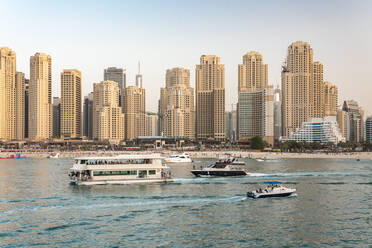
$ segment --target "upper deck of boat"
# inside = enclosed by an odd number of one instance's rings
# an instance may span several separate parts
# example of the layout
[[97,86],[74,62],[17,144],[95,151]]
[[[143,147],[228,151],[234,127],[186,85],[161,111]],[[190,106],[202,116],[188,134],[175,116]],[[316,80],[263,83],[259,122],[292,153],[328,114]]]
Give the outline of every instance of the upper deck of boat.
[[131,160],[144,159],[161,159],[165,158],[163,157],[159,154],[124,154],[122,155],[112,156],[108,156],[100,157],[102,156],[92,157],[80,157],[74,159],[76,160],[106,160],[125,159]]

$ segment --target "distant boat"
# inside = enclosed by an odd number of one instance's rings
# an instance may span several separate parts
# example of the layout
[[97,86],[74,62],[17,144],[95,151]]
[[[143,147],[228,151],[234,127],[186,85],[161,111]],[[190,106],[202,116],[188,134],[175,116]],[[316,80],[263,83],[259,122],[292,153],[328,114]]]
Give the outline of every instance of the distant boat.
[[47,158],[52,159],[59,158],[60,154],[61,153],[52,153],[52,154],[47,157]]
[[192,161],[189,155],[185,153],[178,155],[172,155],[165,159],[165,162],[168,163],[191,163]]
[[20,155],[22,154],[18,153],[15,155],[14,154],[7,156],[9,157],[0,157],[0,159],[24,159],[27,157]]
[[195,169],[190,172],[193,174],[197,177],[219,177],[240,176],[245,176],[249,174],[245,169],[244,169],[240,167],[246,164],[242,161],[238,161],[235,157],[231,159],[227,159],[223,160],[221,159],[211,164],[206,167],[199,170],[195,170]]
[[261,158],[254,158],[254,160],[256,160],[258,162],[264,162],[265,160]]

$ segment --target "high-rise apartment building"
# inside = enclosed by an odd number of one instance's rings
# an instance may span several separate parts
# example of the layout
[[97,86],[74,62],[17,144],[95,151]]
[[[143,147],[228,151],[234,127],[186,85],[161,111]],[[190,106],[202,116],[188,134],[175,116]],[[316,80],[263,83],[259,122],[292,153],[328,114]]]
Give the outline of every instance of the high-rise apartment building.
[[158,136],[158,119],[159,119],[157,115],[146,115],[146,136]]
[[17,101],[22,100],[17,97],[16,68],[16,53],[7,47],[1,47],[0,50],[0,140],[13,140],[17,139],[17,126],[18,122],[17,117]]
[[131,140],[135,139],[139,136],[146,136],[146,125],[145,102],[145,89],[134,86],[130,86],[125,89],[124,98],[123,111],[125,115],[125,135],[127,140]]
[[15,101],[16,99],[15,108],[16,106],[15,116],[16,128],[15,133],[16,137],[14,137],[18,140],[23,140],[25,137],[25,74],[21,72],[16,72],[15,79],[15,88],[16,94]]
[[121,68],[113,67],[109,67],[106,69],[104,69],[104,81],[112,81],[117,82],[120,89],[122,89],[126,88],[126,73],[125,69]]
[[274,96],[273,87],[268,85],[268,66],[264,64],[262,55],[257,52],[249,52],[243,56],[243,64],[239,65],[238,84],[238,136],[239,140],[247,140],[255,136],[261,136],[267,143],[274,144]]
[[237,141],[237,111],[235,110],[231,110],[233,111],[226,112],[225,115],[226,133],[226,138],[232,143],[236,143]]
[[25,79],[25,83],[24,100],[24,138],[29,138],[29,131],[28,133],[29,127],[29,112],[28,114],[29,106],[29,79]]
[[61,136],[61,98],[59,97],[53,97],[53,133],[52,137],[55,138],[60,138]]
[[339,124],[341,131],[346,139],[347,141],[358,142],[364,142],[364,112],[362,108],[358,106],[357,102],[353,100],[348,100],[343,102],[342,110],[339,111],[337,115],[337,120]]
[[282,135],[282,122],[281,103],[281,90],[278,88],[277,87],[274,91],[274,138],[275,140],[279,140]]
[[81,137],[82,127],[82,120],[81,116],[82,114],[81,91],[82,77],[81,72],[75,69],[65,70],[61,73],[61,121],[60,119],[61,128],[60,132],[62,137],[73,138]]
[[255,51],[251,51],[243,56],[243,64],[238,65],[238,91],[250,89],[260,89],[265,88],[268,84],[268,65],[263,63],[263,56],[259,53]]
[[126,87],[126,73],[125,69],[121,68],[114,67],[110,67],[104,70],[104,81],[113,81],[118,83],[119,89],[120,90],[119,95],[119,105],[120,107],[122,103],[123,93],[124,95],[124,90]]
[[337,116],[338,104],[338,87],[329,82],[324,82],[323,89],[323,97],[324,111],[324,115],[327,116]]
[[100,83],[94,83],[93,102],[93,138],[100,141],[107,141],[113,143],[118,143],[122,141],[125,137],[124,132],[124,115],[118,103],[119,93],[120,89],[117,83],[113,81],[104,81]]
[[365,129],[366,133],[366,141],[370,143],[372,143],[372,116],[371,116],[366,119]]
[[300,128],[302,123],[308,121],[309,118],[322,118],[326,115],[336,116],[336,112],[334,106],[337,101],[337,87],[329,89],[330,83],[324,83],[324,70],[323,65],[319,62],[313,62],[313,51],[308,43],[302,41],[298,41],[291,44],[288,48],[288,52],[285,66],[283,66],[282,75],[282,135],[287,137],[298,128]]
[[29,138],[33,140],[40,140],[47,139],[51,138],[53,133],[52,124],[53,119],[52,116],[52,61],[51,57],[43,53],[36,53],[35,55],[30,57],[30,72],[29,95]]
[[194,89],[190,85],[190,71],[183,68],[175,68],[166,70],[166,87],[161,89],[161,97],[160,102],[162,105],[160,108],[160,113],[163,119],[162,128],[163,126],[162,133],[167,136],[184,136],[193,139],[195,138],[194,99]]
[[314,118],[323,118],[324,114],[324,96],[323,92],[324,88],[323,83],[324,85],[324,65],[319,62],[314,62],[313,64],[312,79],[309,84],[309,102],[311,109],[310,107],[309,116],[310,116]]
[[197,139],[201,141],[210,139],[212,140],[221,141],[225,140],[225,72],[224,65],[220,63],[220,58],[214,55],[202,55],[200,59],[200,65],[196,65],[196,129]]
[[84,97],[83,116],[83,135],[89,139],[93,139],[93,91],[86,96]]

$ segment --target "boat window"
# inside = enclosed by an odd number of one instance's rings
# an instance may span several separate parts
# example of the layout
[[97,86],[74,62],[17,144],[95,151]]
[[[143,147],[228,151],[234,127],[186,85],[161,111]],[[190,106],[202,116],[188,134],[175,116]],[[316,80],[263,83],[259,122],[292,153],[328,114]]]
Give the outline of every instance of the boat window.
[[104,176],[121,175],[137,175],[137,171],[133,170],[135,171],[95,171],[93,172],[93,176]]
[[147,177],[147,170],[139,170],[138,173],[138,177],[143,178]]
[[156,171],[154,170],[149,170],[149,175],[155,175],[156,173]]
[[212,167],[215,168],[225,168],[227,164],[225,163],[214,163],[216,164]]
[[86,160],[82,160],[81,159],[80,164],[86,164]]
[[79,162],[79,160],[75,160],[75,164],[78,164]]
[[209,165],[208,164],[207,168],[211,168],[215,165],[213,163]]

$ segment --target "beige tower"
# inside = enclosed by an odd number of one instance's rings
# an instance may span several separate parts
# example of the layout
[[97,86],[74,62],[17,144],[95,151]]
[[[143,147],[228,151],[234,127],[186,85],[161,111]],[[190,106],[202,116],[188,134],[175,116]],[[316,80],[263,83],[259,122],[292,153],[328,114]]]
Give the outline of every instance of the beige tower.
[[324,97],[323,92],[324,88],[323,85],[324,71],[323,66],[324,65],[319,62],[314,62],[313,65],[313,73],[312,77],[313,81],[313,84],[310,83],[309,89],[310,91],[310,101],[311,107],[309,115],[312,117],[321,118],[323,118],[324,114]]
[[263,64],[263,58],[261,54],[252,50],[243,56],[243,64],[239,65],[238,68],[239,74],[238,72],[239,91],[249,89],[261,89],[266,87],[268,83],[268,68],[267,64]]
[[131,140],[135,139],[139,136],[146,136],[146,126],[145,103],[145,89],[134,86],[130,86],[125,89],[123,111],[125,115],[125,134],[127,140]]
[[190,87],[190,71],[183,68],[174,68],[166,70],[166,88],[161,88],[161,97],[160,102],[162,105],[160,108],[160,112],[163,117],[163,127],[162,131],[165,136],[185,136],[191,139],[195,139],[194,110],[194,89]]
[[196,65],[196,127],[197,139],[202,141],[208,139],[221,141],[225,140],[225,74],[224,65],[220,63],[220,58],[214,55],[202,55],[200,59],[200,65]]
[[118,104],[119,98],[119,94],[120,90],[117,83],[112,81],[104,81],[100,83],[94,83],[93,102],[93,138],[100,141],[107,141],[113,143],[118,143],[124,139],[124,116],[121,109]]
[[62,137],[75,138],[81,136],[82,125],[82,121],[81,114],[82,113],[81,106],[81,81],[82,79],[81,72],[75,69],[65,70],[61,73],[61,111],[60,122],[61,128],[60,132]]
[[238,66],[238,89],[239,93],[238,100],[238,137],[241,141],[246,140],[255,136],[261,136],[267,143],[274,144],[274,93],[273,86],[268,86],[268,68],[266,64],[263,64],[263,58],[261,54],[253,51],[248,53],[243,56],[243,64]]
[[283,99],[282,103],[283,135],[287,136],[301,126],[302,122],[308,121],[314,111],[313,94],[313,51],[309,44],[301,41],[298,41],[291,44],[288,48],[287,63],[282,72],[282,93]]
[[324,82],[323,87],[323,95],[324,111],[324,115],[327,116],[337,116],[338,106],[338,87],[329,82]]
[[21,72],[16,72],[15,82],[16,82],[15,88],[16,92],[16,113],[15,117],[16,123],[16,139],[19,140],[23,140],[25,136],[25,74]]
[[52,137],[52,100],[51,94],[52,76],[52,62],[51,57],[43,53],[36,53],[35,55],[30,57],[30,72],[29,95],[29,138],[33,140],[39,140],[48,139]]
[[23,116],[18,116],[17,107],[19,106],[19,102],[22,101],[22,96],[18,97],[17,92],[20,86],[16,81],[16,53],[10,49],[6,47],[2,47],[0,50],[0,140],[14,140],[19,138],[23,140],[23,136],[21,133],[17,133],[18,129],[17,126],[20,122],[20,118]]

